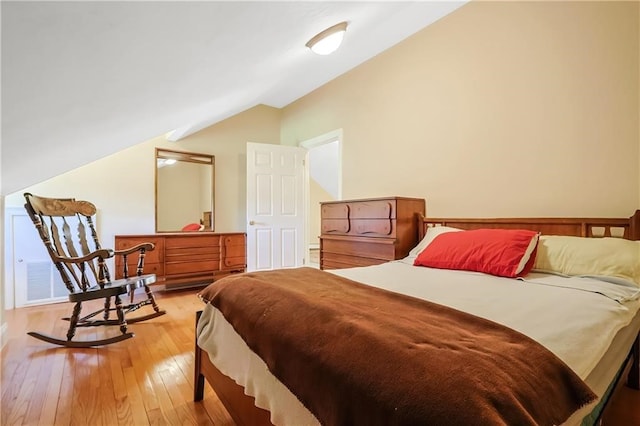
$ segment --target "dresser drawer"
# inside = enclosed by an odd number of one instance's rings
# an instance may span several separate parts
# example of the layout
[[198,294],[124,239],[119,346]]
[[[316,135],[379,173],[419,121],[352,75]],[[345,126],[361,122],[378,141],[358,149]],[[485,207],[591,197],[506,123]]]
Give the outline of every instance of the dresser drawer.
[[[160,276],[164,275],[164,265],[163,263],[159,263],[147,264],[145,263],[143,271],[144,274],[154,274],[158,276]],[[132,274],[132,270],[135,275],[135,269],[133,269],[129,268],[129,273],[130,277]]]
[[238,257],[225,257],[222,262],[222,266],[224,269],[235,268],[243,268],[246,266],[245,263],[246,260],[244,256],[240,256]]
[[221,253],[219,236],[205,236],[200,235],[192,237],[186,236],[173,237],[166,240],[165,253],[165,275],[169,276],[173,275],[192,274],[207,274],[219,269]]
[[233,235],[231,236],[224,236],[222,239],[222,243],[224,251],[224,257],[246,257],[246,239],[244,235]]
[[[193,239],[189,238],[177,239],[178,241],[167,240],[165,244],[165,258],[167,262],[170,261],[175,260],[176,257],[180,258],[191,257],[195,259],[212,258],[219,258],[221,250],[219,243],[219,238],[213,238]],[[214,240],[216,244],[211,244]]]
[[384,260],[393,260],[395,257],[395,248],[393,240],[382,239],[380,240],[371,239],[371,241],[356,241],[353,239],[337,239],[321,238],[321,247],[323,258],[328,254],[337,254],[352,255],[356,254],[360,257],[365,257]]
[[214,260],[203,260],[183,262],[179,261],[173,262],[167,261],[165,264],[165,275],[169,276],[171,275],[186,274],[211,273],[213,276],[213,271],[219,270],[219,258]]
[[244,269],[246,266],[246,238],[244,234],[240,235],[228,235],[222,237],[223,253],[221,257],[221,269]]
[[329,219],[348,219],[350,215],[350,208],[348,203],[332,203],[330,204],[323,204],[321,208],[321,217]]
[[246,244],[246,239],[244,234],[240,234],[242,235],[226,235],[222,237],[222,243],[225,247],[232,246],[245,246]]
[[352,230],[351,234],[374,237],[378,236],[381,237],[395,237],[396,226],[395,225],[395,220],[389,219],[354,219],[351,221],[352,225]]
[[349,219],[350,213],[350,206],[346,203],[334,203],[330,204],[324,204],[321,208],[321,234],[347,234],[350,230],[350,223]]
[[388,260],[346,255],[330,253],[325,253],[322,258],[321,263],[323,269],[336,269],[367,266],[375,265],[387,262]]
[[[154,274],[159,276],[164,275],[164,263],[149,263],[145,261],[143,270],[143,274]],[[129,260],[129,258],[127,262],[128,266],[128,274],[130,277],[136,275],[137,261]],[[123,265],[119,262],[116,266],[116,271],[115,278],[119,279],[124,277]]]
[[372,201],[354,202],[350,204],[350,218],[355,219],[361,218],[368,219],[386,219],[395,218],[396,209],[395,208],[395,202],[391,201],[384,200],[380,201]]
[[240,257],[244,259],[246,256],[246,246],[244,245],[234,245],[230,246],[226,246],[224,256],[221,256],[225,259],[230,258],[240,258]]
[[[145,263],[156,263],[162,261],[162,255],[164,251],[164,239],[157,239],[151,238],[147,239],[143,238],[125,238],[116,240],[115,249],[118,250],[125,250],[143,243],[154,243],[154,250],[145,252]],[[128,263],[135,258],[135,262],[137,262],[138,252],[135,252],[127,256]],[[120,255],[118,260],[122,259]]]
[[198,248],[211,247],[220,247],[220,237],[216,235],[208,236],[196,235],[191,237],[189,236],[181,236],[177,237],[167,238],[165,242],[165,246],[167,250],[171,249],[180,248],[194,247]]
[[325,234],[338,233],[348,233],[350,229],[350,221],[347,219],[321,219],[321,233]]
[[165,263],[176,262],[178,261],[183,262],[210,260],[218,261],[220,258],[219,247],[214,251],[207,251],[197,250],[187,248],[183,249],[174,249],[174,251],[168,252],[165,257]]

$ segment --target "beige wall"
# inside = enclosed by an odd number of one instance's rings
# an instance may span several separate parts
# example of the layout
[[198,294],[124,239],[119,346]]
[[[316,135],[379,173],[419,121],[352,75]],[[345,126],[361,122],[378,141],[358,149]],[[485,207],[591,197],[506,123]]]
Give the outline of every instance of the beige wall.
[[308,225],[309,239],[309,244],[319,245],[319,237],[321,233],[321,225],[320,202],[327,201],[332,201],[335,199],[314,180],[310,177],[309,184],[309,221]]
[[472,2],[408,39],[283,109],[281,141],[289,146],[337,128],[343,128],[343,197],[350,198],[394,195],[426,197],[430,216],[513,216],[524,215],[597,216],[627,216],[640,206],[639,143],[639,83],[638,2]]
[[[215,222],[216,231],[246,231],[245,208],[246,142],[279,143],[280,110],[265,106],[258,106],[201,131],[176,143],[168,142],[161,136],[28,188],[17,193],[6,196],[6,206],[20,206],[24,204],[22,192],[31,192],[38,195],[54,197],[72,197],[92,201],[98,208],[97,226],[104,246],[112,246],[115,234],[139,234],[155,232],[155,148],[160,147],[168,149],[214,154],[216,162]],[[4,295],[4,286],[0,292]]]

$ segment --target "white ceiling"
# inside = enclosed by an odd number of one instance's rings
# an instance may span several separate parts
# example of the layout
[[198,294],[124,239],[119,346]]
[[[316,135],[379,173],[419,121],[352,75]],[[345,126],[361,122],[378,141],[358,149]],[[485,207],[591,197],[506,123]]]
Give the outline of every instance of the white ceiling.
[[[265,2],[7,2],[1,1],[2,70],[2,194],[6,195],[122,149],[172,131],[173,138],[177,139],[259,104],[283,107],[421,29],[464,4],[464,0],[431,2]],[[341,21],[349,21],[349,26],[342,47],[332,56],[316,56],[303,45],[316,33]]]

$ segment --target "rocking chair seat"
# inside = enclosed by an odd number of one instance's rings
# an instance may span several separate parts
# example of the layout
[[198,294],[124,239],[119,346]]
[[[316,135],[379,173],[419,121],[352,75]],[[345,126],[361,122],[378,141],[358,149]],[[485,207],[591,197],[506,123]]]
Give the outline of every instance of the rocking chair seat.
[[130,293],[136,289],[155,283],[157,277],[153,274],[144,275],[131,277],[112,281],[106,284],[101,288],[98,284],[88,288],[84,291],[80,291],[69,294],[69,301],[74,302],[80,302]]

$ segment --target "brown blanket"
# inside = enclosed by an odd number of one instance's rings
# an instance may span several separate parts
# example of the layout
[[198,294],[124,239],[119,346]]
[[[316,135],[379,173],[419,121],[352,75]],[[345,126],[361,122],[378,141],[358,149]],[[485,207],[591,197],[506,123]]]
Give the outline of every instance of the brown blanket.
[[563,423],[573,411],[596,398],[582,380],[559,359],[541,345],[518,332],[484,319],[437,304],[367,286],[326,272],[308,268],[300,268],[243,274],[229,277],[211,285],[201,292],[201,297],[219,309],[252,350],[264,360],[270,371],[325,425],[381,424],[464,425],[550,425]]

